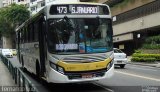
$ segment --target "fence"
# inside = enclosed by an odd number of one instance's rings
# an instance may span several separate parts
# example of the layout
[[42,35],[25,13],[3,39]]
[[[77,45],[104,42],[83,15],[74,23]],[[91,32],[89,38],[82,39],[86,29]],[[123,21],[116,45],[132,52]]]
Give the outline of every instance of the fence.
[[7,67],[12,76],[12,77],[15,82],[15,84],[19,85],[18,86],[17,90],[19,91],[26,92],[39,92],[35,86],[33,83],[32,85],[32,83],[26,76],[23,72],[19,67],[14,67],[9,59],[8,60],[5,56],[1,55],[0,54],[1,60]]

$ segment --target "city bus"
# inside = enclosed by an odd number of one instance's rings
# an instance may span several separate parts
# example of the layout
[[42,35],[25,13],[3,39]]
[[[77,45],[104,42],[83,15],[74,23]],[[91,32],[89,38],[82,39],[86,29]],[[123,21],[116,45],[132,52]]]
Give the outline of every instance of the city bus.
[[16,29],[17,39],[17,47],[18,51],[17,55],[22,66],[22,68],[38,76],[38,78],[43,79],[50,83],[69,83],[88,82],[95,81],[111,77],[114,73],[113,56],[113,42],[112,37],[113,33],[112,24],[111,12],[108,6],[104,4],[92,3],[85,3],[81,2],[73,3],[64,3],[52,3],[47,5],[40,11],[25,22]]

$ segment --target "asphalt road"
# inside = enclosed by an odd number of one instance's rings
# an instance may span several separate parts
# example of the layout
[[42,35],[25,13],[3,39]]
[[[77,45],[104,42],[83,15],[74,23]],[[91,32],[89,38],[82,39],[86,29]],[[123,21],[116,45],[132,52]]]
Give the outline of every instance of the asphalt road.
[[[87,83],[69,84],[49,84],[45,82],[41,82],[37,81],[35,76],[34,75],[27,72],[25,73],[30,79],[36,85],[40,92],[78,92],[160,92],[160,68],[156,68],[147,66],[134,65],[128,64],[124,69],[118,68],[120,67],[115,67],[115,73],[113,77],[109,79],[102,80],[97,82]],[[16,60],[15,56],[14,58],[11,58],[9,59],[15,63],[19,63]],[[19,67],[19,64],[15,64],[18,65]]]
[[[117,92],[160,92],[160,68],[156,68],[147,66],[133,65],[128,64],[124,69],[123,69],[116,67],[115,68],[115,73],[113,77],[109,79],[102,80],[98,82],[100,84],[111,89],[112,91]],[[144,91],[144,90],[148,90],[149,91]],[[154,90],[156,91],[153,91]]]

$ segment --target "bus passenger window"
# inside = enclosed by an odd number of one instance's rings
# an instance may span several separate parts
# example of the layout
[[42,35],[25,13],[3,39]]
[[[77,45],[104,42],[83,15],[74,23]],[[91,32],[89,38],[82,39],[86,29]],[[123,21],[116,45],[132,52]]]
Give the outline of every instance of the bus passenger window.
[[35,37],[34,41],[38,41],[38,24],[36,22],[34,25],[35,30],[34,28],[34,39]]
[[26,28],[24,28],[24,43],[26,43]]
[[21,39],[21,43],[24,43],[24,27],[21,32],[21,36],[22,34]]
[[28,42],[30,42],[30,38],[31,26],[29,25],[27,29],[27,34]]
[[31,35],[31,42],[35,41],[34,40],[34,33],[35,29],[34,28],[34,24],[32,24],[32,28]]

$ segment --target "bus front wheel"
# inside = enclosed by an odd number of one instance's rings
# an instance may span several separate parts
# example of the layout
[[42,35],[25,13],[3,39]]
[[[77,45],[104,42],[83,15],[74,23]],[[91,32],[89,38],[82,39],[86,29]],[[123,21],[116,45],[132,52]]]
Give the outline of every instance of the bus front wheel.
[[25,73],[27,70],[24,66],[24,63],[23,56],[21,56],[21,61],[22,69]]
[[36,74],[38,78],[39,80],[40,78],[40,66],[37,60],[36,65]]

